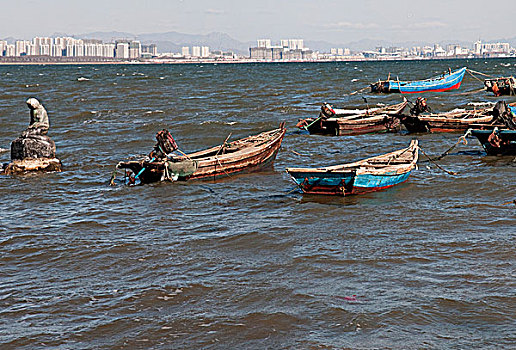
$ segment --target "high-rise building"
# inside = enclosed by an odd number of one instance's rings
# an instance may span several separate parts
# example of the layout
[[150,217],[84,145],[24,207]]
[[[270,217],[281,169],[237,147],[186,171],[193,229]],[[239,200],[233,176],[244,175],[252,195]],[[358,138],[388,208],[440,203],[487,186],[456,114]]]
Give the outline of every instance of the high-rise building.
[[258,46],[256,47],[263,48],[270,48],[271,46],[271,40],[269,39],[259,39],[258,41],[257,39]]
[[201,48],[199,46],[196,46],[192,47],[192,56],[195,57],[200,57],[201,55]]
[[16,56],[15,55],[15,45],[13,44],[7,44],[6,47],[5,52],[6,52],[5,56],[12,57]]
[[304,43],[303,39],[289,39],[288,42],[289,43],[288,47],[291,51],[292,50],[304,49]]
[[145,54],[149,55],[152,57],[154,57],[158,55],[157,48],[156,44],[152,44],[148,45],[142,45],[142,55]]
[[0,40],[0,56],[4,56],[5,54],[5,50],[7,45],[7,41]]
[[189,47],[185,47],[187,46],[183,47],[182,48],[182,55],[183,57],[187,57],[190,56],[190,52]]
[[201,49],[201,57],[209,57],[210,52],[209,51],[209,47],[207,46],[202,46]]
[[19,40],[15,42],[15,56],[20,56],[29,54],[31,52],[28,52],[30,47],[31,43],[30,41]]
[[129,58],[129,43],[125,42],[119,42],[117,43],[116,44],[116,55],[115,53],[116,58],[127,59]]
[[102,47],[102,57],[114,58],[115,56],[115,51],[116,47],[115,44],[103,44]]
[[136,59],[141,57],[141,43],[138,41],[131,41],[129,44],[129,58],[132,59]]

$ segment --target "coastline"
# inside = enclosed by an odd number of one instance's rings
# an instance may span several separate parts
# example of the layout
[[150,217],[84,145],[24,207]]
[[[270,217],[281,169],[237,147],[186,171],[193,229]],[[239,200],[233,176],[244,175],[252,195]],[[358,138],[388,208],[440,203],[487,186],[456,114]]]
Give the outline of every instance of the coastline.
[[461,60],[475,60],[516,59],[516,56],[500,57],[455,57],[408,57],[386,58],[376,58],[350,57],[339,59],[295,60],[262,60],[246,58],[236,59],[218,59],[214,58],[208,59],[185,59],[155,58],[135,60],[126,60],[90,57],[86,58],[79,58],[75,57],[67,59],[64,57],[60,58],[39,56],[28,59],[27,57],[0,57],[0,66],[25,65],[31,66],[34,65],[150,65],[162,65],[167,64],[171,65],[180,64],[254,64],[281,63],[285,64],[292,63],[325,63],[348,62],[385,62],[408,61],[438,61]]

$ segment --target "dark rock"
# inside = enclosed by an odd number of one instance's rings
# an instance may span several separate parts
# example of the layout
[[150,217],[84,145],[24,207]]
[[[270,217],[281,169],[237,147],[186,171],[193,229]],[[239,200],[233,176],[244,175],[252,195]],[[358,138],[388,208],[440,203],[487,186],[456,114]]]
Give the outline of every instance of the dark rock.
[[14,160],[30,159],[43,158],[55,158],[56,147],[54,142],[51,138],[46,135],[30,135],[25,137],[21,136],[14,140],[11,145],[11,159]]

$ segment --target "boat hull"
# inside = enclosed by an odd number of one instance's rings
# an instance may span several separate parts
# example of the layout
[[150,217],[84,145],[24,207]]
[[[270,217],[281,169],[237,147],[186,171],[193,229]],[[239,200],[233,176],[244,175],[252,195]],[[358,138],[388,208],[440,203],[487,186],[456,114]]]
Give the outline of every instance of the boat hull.
[[[227,145],[231,146],[249,139],[258,138],[262,135],[267,134],[268,140],[262,144],[245,148],[241,152],[223,154],[223,152],[213,154],[220,146],[208,150],[190,154],[188,156],[180,157],[180,162],[168,162],[164,161],[154,162],[145,161],[135,162],[121,162],[117,167],[131,170],[133,174],[139,174],[137,177],[142,184],[157,182],[172,178],[167,172],[170,165],[181,164],[181,162],[188,163],[193,170],[177,177],[173,179],[181,181],[200,179],[215,179],[223,177],[229,177],[234,174],[257,171],[271,165],[279,151],[286,129],[283,126],[279,129],[275,130],[232,142]],[[206,154],[211,156],[202,156]]]
[[477,138],[488,155],[495,155],[499,156],[508,155],[516,155],[516,130],[471,130],[471,134]]
[[409,116],[401,116],[400,118],[401,122],[407,131],[411,133],[434,132],[463,132],[473,127],[477,129],[486,129],[491,130],[500,124],[493,124],[493,116],[489,114],[489,111],[485,110],[483,111],[469,111],[429,115]]
[[405,182],[410,176],[411,170],[401,174],[393,173],[388,173],[379,175],[369,174],[356,175],[355,173],[351,172],[347,174],[327,174],[323,175],[311,173],[302,173],[290,172],[290,174],[304,193],[308,194],[337,195],[343,196],[361,194],[383,190]]
[[409,147],[389,153],[361,160],[356,162],[326,167],[312,168],[286,168],[287,172],[303,193],[309,194],[338,195],[342,196],[367,193],[381,190],[389,188],[404,182],[408,179],[412,170],[416,167],[418,156],[418,144],[417,140],[413,140]]
[[387,116],[387,115],[380,118],[365,118],[362,120],[357,120],[353,121],[337,118],[321,119],[317,120],[313,119],[305,119],[310,125],[305,129],[311,134],[339,136],[350,136],[377,133],[392,133],[400,131],[401,127],[399,119],[393,116]]
[[445,76],[425,80],[413,81],[401,81],[395,80],[380,81],[371,85],[371,92],[384,93],[411,93],[434,92],[442,92],[460,88],[460,86],[466,71],[466,66]]

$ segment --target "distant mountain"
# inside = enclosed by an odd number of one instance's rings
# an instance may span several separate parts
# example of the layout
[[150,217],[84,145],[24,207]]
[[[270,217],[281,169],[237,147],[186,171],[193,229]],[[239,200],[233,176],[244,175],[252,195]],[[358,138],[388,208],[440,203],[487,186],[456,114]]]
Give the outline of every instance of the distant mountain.
[[209,46],[211,50],[233,51],[240,54],[248,54],[249,44],[241,42],[224,33],[214,32],[204,35],[187,34],[176,32],[169,32],[165,33],[153,33],[136,35],[138,40],[149,43],[153,42],[157,44],[160,52],[180,52],[182,46]]
[[496,40],[496,42],[507,42],[509,43],[511,47],[516,47],[516,37],[512,37],[514,38],[510,38],[504,39]]
[[97,39],[101,40],[105,42],[112,42],[118,39],[137,40],[137,35],[132,33],[122,32],[112,31],[114,32],[96,32],[74,35],[72,37],[83,39]]
[[7,41],[8,44],[12,44],[17,40],[19,39],[17,39],[12,37],[8,37],[6,38],[0,39],[0,40],[4,40]]

